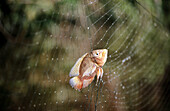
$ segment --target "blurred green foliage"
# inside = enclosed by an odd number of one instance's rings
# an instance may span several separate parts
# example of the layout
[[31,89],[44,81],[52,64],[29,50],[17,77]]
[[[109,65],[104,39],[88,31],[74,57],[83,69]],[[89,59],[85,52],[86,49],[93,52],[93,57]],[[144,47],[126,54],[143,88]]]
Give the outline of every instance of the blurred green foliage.
[[[0,33],[1,37],[0,50],[0,101],[1,106],[0,110],[55,110],[80,110],[87,107],[92,110],[94,110],[94,101],[97,101],[96,97],[90,95],[97,95],[97,87],[89,87],[80,92],[74,90],[70,87],[68,74],[72,66],[81,55],[91,50],[89,39],[90,37],[94,49],[109,47],[109,54],[115,53],[108,60],[104,68],[105,73],[112,75],[116,72],[115,76],[121,76],[105,85],[106,92],[102,91],[104,96],[109,94],[109,98],[104,98],[108,101],[110,99],[115,100],[114,98],[115,94],[110,94],[111,91],[116,90],[125,93],[134,89],[133,87],[125,91],[115,85],[121,83],[128,78],[132,78],[124,82],[124,86],[128,86],[134,83],[138,88],[141,84],[145,84],[146,86],[143,90],[137,89],[136,94],[132,93],[128,93],[125,100],[127,104],[121,106],[123,107],[127,106],[129,110],[133,110],[133,98],[140,98],[140,95],[144,93],[145,89],[150,86],[154,89],[153,85],[157,83],[164,84],[161,80],[166,73],[164,73],[166,68],[169,63],[170,51],[169,41],[170,21],[169,6],[170,2],[166,0],[137,0],[150,11],[150,13],[133,0],[123,0],[119,6],[113,5],[119,3],[119,0],[111,0],[111,3],[87,18],[87,15],[89,15],[108,2],[107,0],[97,0],[93,5],[87,5],[90,1],[66,0],[55,0],[57,1],[39,0],[24,1],[16,0],[0,0]],[[102,41],[98,44],[102,36],[118,17],[120,18],[107,33]],[[132,56],[130,61],[122,65],[118,63],[128,56]],[[112,102],[103,104],[106,110],[115,105]],[[102,30],[95,34],[93,33],[102,26],[103,24]],[[96,22],[103,14],[107,14],[95,24],[92,23]],[[158,99],[164,97],[161,93],[158,93]],[[104,77],[104,81],[109,81],[105,75]],[[168,111],[168,107],[164,107],[164,111]],[[85,95],[92,99],[86,100]],[[127,67],[127,69],[122,71],[123,67]],[[115,110],[122,110],[118,108],[112,108]],[[87,30],[87,26],[90,26],[90,30]],[[149,110],[149,106],[147,106],[145,110]],[[153,108],[150,108],[155,111],[157,107]],[[139,105],[136,109],[143,107]],[[90,89],[91,93],[86,94]],[[115,31],[113,37],[110,36]],[[113,11],[109,11],[112,7]],[[125,24],[120,27],[125,21]],[[141,68],[146,69],[141,71]],[[151,104],[154,103],[152,99]],[[134,63],[133,65],[127,65]]]

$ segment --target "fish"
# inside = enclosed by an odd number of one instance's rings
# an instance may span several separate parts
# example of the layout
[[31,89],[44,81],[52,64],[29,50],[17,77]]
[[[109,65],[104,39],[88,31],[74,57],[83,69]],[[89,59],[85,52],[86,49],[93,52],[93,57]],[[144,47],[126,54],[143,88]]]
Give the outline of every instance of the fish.
[[82,88],[86,88],[89,84],[91,84],[95,77],[96,75],[97,77],[97,81],[98,83],[99,79],[102,79],[103,75],[103,71],[102,66],[106,63],[107,59],[108,51],[107,49],[96,49],[98,50],[94,50],[88,53],[86,53],[81,57],[79,58],[71,69],[70,73],[69,74],[70,77],[72,77],[69,81],[69,83],[72,87],[73,88],[80,91]]

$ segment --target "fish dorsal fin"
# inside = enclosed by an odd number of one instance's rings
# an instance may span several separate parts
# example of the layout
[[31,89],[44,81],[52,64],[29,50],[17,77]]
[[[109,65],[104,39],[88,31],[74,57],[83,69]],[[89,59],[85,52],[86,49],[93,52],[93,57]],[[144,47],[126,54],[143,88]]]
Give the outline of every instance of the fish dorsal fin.
[[69,74],[70,77],[78,76],[79,74],[79,72],[80,66],[84,58],[88,53],[84,54],[81,58],[80,57],[72,68]]

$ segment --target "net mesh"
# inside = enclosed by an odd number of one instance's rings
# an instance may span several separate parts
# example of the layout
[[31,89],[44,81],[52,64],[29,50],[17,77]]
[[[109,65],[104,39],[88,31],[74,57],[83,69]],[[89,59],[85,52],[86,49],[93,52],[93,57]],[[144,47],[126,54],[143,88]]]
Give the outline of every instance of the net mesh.
[[[152,1],[144,0],[140,1],[126,0],[86,0],[82,1],[74,0],[52,0],[48,1],[44,0],[25,1],[23,2],[10,0],[8,4],[13,13],[10,13],[7,19],[6,15],[1,13],[1,33],[7,37],[8,41],[5,46],[1,47],[1,78],[0,80],[2,97],[5,97],[2,109],[11,110],[34,110],[39,111],[54,110],[97,110],[132,111],[147,110],[168,111],[169,96],[168,93],[168,84],[169,78],[168,74],[169,54],[169,36],[168,32],[157,17],[161,17],[160,13],[154,6],[159,5],[159,2],[152,5]],[[96,86],[96,79],[86,88],[79,92],[72,88],[69,84],[69,71],[77,60],[80,57],[85,53],[97,49],[104,49],[108,49],[109,52],[107,62],[103,67],[104,73],[103,78]]]

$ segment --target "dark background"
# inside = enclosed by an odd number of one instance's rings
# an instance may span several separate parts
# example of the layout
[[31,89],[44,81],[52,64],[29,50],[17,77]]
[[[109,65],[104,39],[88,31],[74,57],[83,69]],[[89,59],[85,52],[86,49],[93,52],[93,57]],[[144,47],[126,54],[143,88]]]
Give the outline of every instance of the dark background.
[[[119,7],[115,7],[111,12],[107,13],[114,5],[119,3],[119,0],[112,0],[107,4],[108,0],[97,0],[90,5],[90,1],[66,0],[32,0],[28,1],[0,0],[0,97],[1,111],[30,110],[44,111],[49,110],[104,110],[127,111],[137,110],[146,111],[170,111],[170,90],[169,86],[170,82],[170,44],[169,36],[170,26],[170,1],[166,0],[123,0]],[[99,48],[109,48],[109,54],[107,62],[103,69],[105,73],[103,78],[104,82],[96,86],[92,83],[88,88],[84,89],[80,92],[76,91],[70,87],[68,73],[78,58],[88,51]],[[120,18],[101,41],[102,36],[111,25],[120,16]],[[110,38],[111,34],[120,26],[122,22],[125,22],[120,29],[116,31],[114,37]],[[128,55],[132,58],[124,63],[119,64],[120,61],[124,60]],[[103,14],[106,14],[99,22],[93,25]],[[104,7],[98,11],[95,10],[104,5]],[[127,8],[124,14],[120,15],[125,8]],[[95,34],[94,34],[98,28],[102,28]],[[144,36],[149,29],[148,35]],[[90,25],[90,30],[86,29]],[[135,20],[132,22],[132,17]],[[135,35],[135,30],[138,33]],[[138,23],[136,27],[135,23]]]

